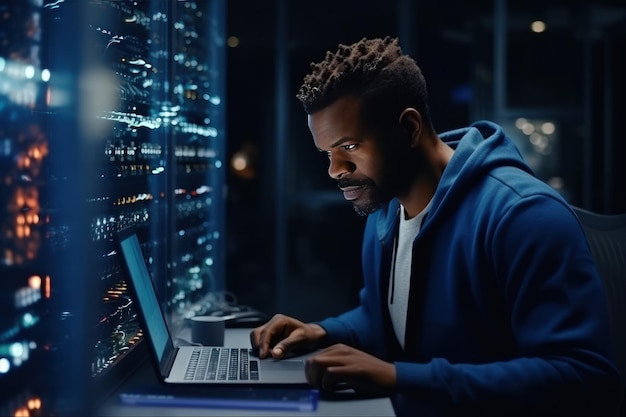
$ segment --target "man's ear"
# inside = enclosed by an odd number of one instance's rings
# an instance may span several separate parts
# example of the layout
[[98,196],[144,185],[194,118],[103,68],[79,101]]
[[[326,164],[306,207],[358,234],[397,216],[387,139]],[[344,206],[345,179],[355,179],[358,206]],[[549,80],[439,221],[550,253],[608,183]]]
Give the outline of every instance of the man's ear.
[[413,147],[417,146],[422,133],[423,128],[423,124],[422,120],[421,115],[416,109],[412,108],[406,108],[401,114],[399,118],[399,123],[403,131],[407,136],[407,140],[410,140],[412,148]]

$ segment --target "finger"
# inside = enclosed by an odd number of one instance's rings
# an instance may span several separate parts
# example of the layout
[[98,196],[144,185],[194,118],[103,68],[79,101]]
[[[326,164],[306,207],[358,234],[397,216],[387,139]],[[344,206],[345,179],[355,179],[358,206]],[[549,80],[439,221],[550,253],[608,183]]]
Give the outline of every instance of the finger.
[[266,324],[255,329],[251,333],[251,342],[256,354],[261,358],[266,358],[269,354],[270,345],[272,338],[271,332],[271,328]]
[[284,345],[279,343],[271,350],[271,354],[274,359],[279,359],[283,358],[285,354],[285,350]]
[[309,384],[318,389],[322,389],[322,383],[325,367],[321,365],[316,361],[314,357],[310,357],[305,362],[305,376]]
[[345,365],[352,360],[354,349],[341,344],[337,344],[328,347],[317,352],[311,358],[311,360],[316,362],[320,366],[328,367],[333,366]]
[[251,334],[252,342],[253,346],[256,346],[257,353],[260,358],[266,358],[269,354],[270,345],[274,337],[274,328],[276,327],[277,315],[274,315],[268,322],[254,329]]
[[349,382],[345,379],[343,377],[340,367],[328,367],[323,374],[321,382],[321,389],[328,391],[337,391],[351,388]]
[[275,345],[271,351],[271,354],[274,359],[281,359],[298,347],[301,343],[303,339],[302,332],[301,330],[295,330],[283,339],[277,343]]
[[[345,356],[337,355],[335,354],[337,349],[327,348],[314,355],[309,357],[305,362],[305,375],[309,383],[319,389],[325,389],[324,386],[326,383],[330,384],[330,379],[326,382],[324,380],[327,370],[332,367],[339,367],[343,365],[343,361],[345,361]],[[336,368],[334,372],[338,371]]]
[[260,358],[265,358],[273,354],[270,350],[276,344],[276,340],[286,336],[285,335],[287,324],[283,315],[275,315],[269,322],[263,325],[258,328],[258,351]]
[[259,350],[260,342],[260,336],[262,331],[261,327],[259,327],[252,330],[249,335],[251,345],[254,355],[255,353],[258,357],[260,354]]
[[271,328],[267,327],[263,328],[259,335],[259,342],[258,346],[259,352],[259,358],[265,358],[269,356],[270,344],[272,340]]

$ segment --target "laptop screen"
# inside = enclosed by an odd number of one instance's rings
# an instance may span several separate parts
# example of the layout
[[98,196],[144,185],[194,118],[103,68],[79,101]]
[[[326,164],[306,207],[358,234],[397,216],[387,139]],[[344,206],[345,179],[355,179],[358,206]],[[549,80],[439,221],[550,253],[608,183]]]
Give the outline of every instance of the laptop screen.
[[159,305],[150,275],[145,262],[136,233],[127,233],[119,235],[119,244],[134,291],[146,329],[144,329],[145,335],[151,342],[153,348],[156,354],[159,364],[163,364],[163,361],[173,346],[169,346],[171,343],[166,323]]

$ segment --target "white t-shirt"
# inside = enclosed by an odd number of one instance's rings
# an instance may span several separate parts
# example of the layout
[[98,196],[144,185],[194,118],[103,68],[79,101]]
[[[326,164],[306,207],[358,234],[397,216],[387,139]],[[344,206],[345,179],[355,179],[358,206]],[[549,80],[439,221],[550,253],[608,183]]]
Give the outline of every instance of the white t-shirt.
[[410,285],[413,242],[420,230],[422,221],[430,206],[430,202],[417,216],[407,220],[405,217],[405,211],[403,206],[401,206],[399,232],[394,243],[394,250],[390,274],[390,280],[388,298],[388,307],[395,334],[401,346],[404,348],[408,302]]

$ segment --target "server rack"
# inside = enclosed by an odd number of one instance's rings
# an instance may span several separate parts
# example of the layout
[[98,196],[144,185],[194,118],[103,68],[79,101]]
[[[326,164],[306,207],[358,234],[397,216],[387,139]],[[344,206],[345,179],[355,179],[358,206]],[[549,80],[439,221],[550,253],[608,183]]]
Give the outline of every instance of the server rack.
[[0,311],[0,415],[87,414],[106,388],[129,370],[143,337],[115,246],[115,232],[130,227],[137,229],[149,268],[174,332],[181,329],[190,313],[206,307],[225,288],[224,253],[225,146],[224,81],[225,73],[224,0],[181,1],[155,0],[15,0],[0,2],[0,172],[3,184],[0,194]]

